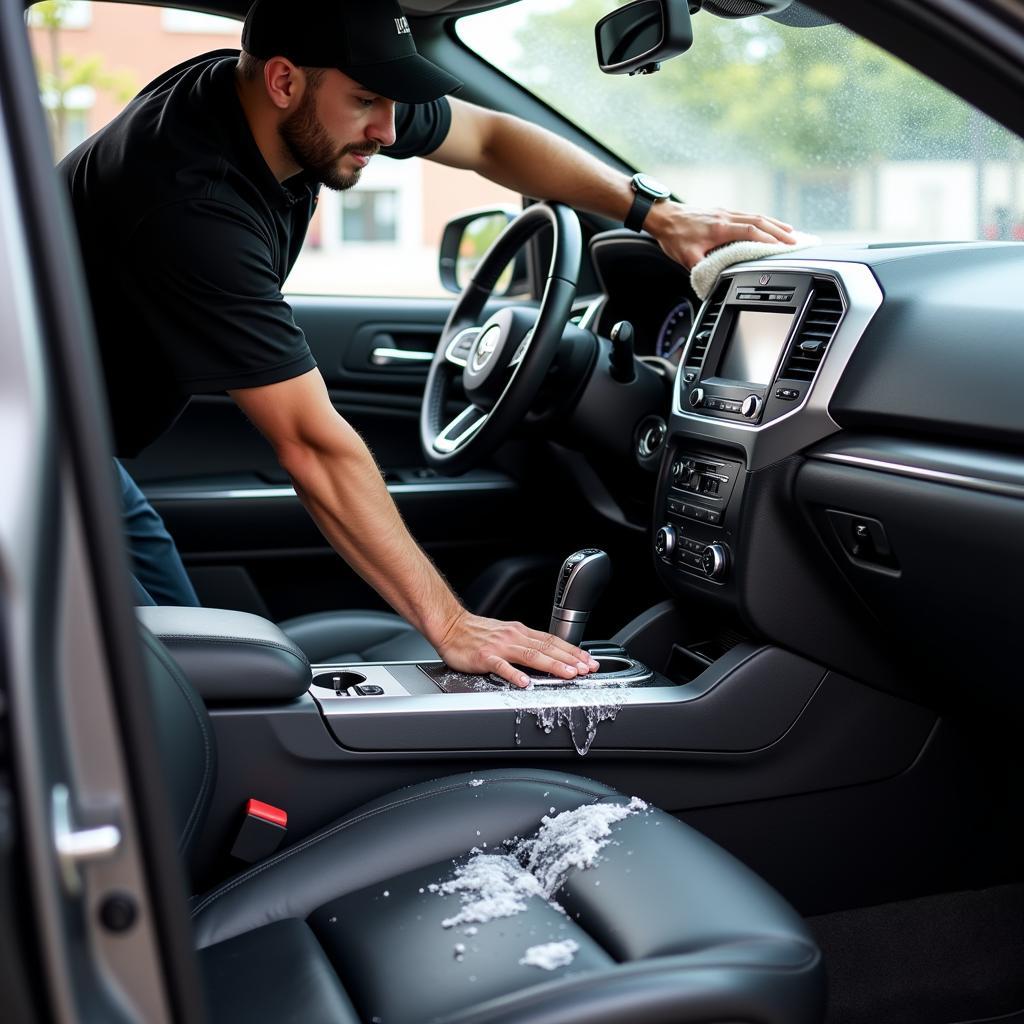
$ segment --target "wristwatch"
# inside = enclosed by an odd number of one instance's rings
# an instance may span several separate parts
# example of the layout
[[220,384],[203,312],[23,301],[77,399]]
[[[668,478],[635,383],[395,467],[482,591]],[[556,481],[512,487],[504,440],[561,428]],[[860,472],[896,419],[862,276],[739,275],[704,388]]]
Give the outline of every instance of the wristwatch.
[[629,212],[624,221],[624,227],[639,232],[642,228],[643,224],[650,209],[655,202],[668,198],[671,194],[669,189],[647,174],[637,173],[631,178],[631,185],[635,194],[633,202]]

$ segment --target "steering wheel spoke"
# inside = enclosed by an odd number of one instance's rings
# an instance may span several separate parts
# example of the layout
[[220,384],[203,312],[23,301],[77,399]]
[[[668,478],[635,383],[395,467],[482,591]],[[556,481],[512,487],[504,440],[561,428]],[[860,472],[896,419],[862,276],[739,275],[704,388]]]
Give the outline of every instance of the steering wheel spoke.
[[480,333],[481,328],[477,326],[471,326],[462,329],[452,336],[445,349],[445,357],[446,361],[460,368],[466,368],[473,345]]
[[509,363],[509,368],[513,368],[519,365],[525,356],[529,348],[534,332],[534,328],[531,328],[522,339]]
[[489,412],[471,404],[464,409],[439,432],[433,444],[434,449],[441,454],[449,454],[456,451],[467,443],[483,426],[489,417]]
[[[475,465],[514,433],[518,425],[525,420],[551,369],[570,315],[583,248],[579,220],[570,208],[558,203],[535,203],[526,208],[494,241],[451,310],[429,370],[420,410],[420,442],[426,465],[454,476]],[[500,272],[537,233],[546,228],[552,233],[551,255],[538,304],[490,303]],[[448,402],[458,388],[466,404],[458,416],[443,425]]]

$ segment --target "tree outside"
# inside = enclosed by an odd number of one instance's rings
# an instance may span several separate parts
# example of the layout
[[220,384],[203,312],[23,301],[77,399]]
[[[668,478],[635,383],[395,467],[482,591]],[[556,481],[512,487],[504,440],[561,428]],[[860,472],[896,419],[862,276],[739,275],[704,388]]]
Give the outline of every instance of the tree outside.
[[64,156],[68,147],[68,121],[72,110],[68,100],[75,91],[84,87],[109,93],[120,103],[127,102],[140,87],[132,72],[123,70],[108,71],[101,55],[76,56],[62,52],[62,36],[71,6],[70,0],[44,0],[30,8],[31,24],[45,34],[47,59],[38,59],[36,65],[37,79],[43,103],[48,115],[53,151],[58,160]]
[[[492,29],[489,42],[483,28],[490,12],[460,22],[460,35],[505,72],[574,121],[631,164],[661,174],[685,198],[705,168],[728,168],[738,180],[767,182],[752,202],[766,203],[777,214],[816,229],[837,226],[848,219],[853,190],[878,191],[880,169],[911,163],[965,162],[976,183],[978,214],[982,217],[984,170],[995,161],[1016,164],[1014,182],[1021,176],[1024,148],[1012,135],[921,74],[837,24],[799,30],[759,17],[729,21],[701,12],[693,17],[693,48],[651,76],[605,76],[597,69],[593,40],[594,24],[615,5],[605,0],[574,0],[569,4],[530,0],[506,39]],[[1006,200],[1024,207],[1024,194],[1014,198],[1012,183]]]

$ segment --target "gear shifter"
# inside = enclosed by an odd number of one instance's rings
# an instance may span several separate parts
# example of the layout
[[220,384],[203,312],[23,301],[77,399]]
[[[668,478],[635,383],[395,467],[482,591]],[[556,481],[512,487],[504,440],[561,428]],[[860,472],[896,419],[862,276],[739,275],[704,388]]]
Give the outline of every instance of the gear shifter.
[[610,579],[611,569],[609,556],[603,551],[593,548],[586,548],[573,553],[564,562],[558,576],[550,623],[549,632],[572,644],[578,645],[582,639],[588,617]]

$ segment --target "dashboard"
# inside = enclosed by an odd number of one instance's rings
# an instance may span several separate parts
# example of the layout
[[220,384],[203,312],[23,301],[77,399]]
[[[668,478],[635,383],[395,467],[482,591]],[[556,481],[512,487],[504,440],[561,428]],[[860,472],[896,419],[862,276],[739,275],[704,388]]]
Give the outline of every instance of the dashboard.
[[1017,602],[1006,600],[1024,569],[1024,318],[1024,245],[1009,243],[825,246],[735,266],[726,271],[705,303],[698,303],[683,272],[644,237],[612,231],[594,238],[590,252],[604,292],[589,313],[601,336],[619,319],[634,323],[637,354],[672,375],[671,398],[649,527],[651,552],[659,580],[676,599],[726,605],[751,632],[892,691],[920,685],[923,664],[936,694],[954,694],[968,673],[977,693],[1004,696],[1008,674],[1024,678],[1016,663]]

